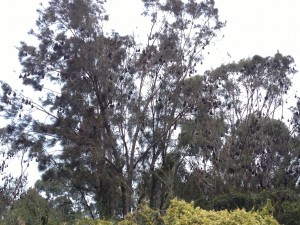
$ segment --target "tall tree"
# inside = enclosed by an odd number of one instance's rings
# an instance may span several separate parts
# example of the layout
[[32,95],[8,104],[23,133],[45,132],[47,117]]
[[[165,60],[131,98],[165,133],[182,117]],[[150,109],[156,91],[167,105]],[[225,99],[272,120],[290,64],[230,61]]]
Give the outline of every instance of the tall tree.
[[227,114],[226,118],[229,125],[229,134],[224,145],[222,158],[226,163],[224,170],[228,172],[227,178],[235,183],[236,187],[247,186],[247,182],[254,176],[256,181],[253,188],[257,187],[264,188],[269,187],[274,185],[271,181],[273,175],[282,167],[287,169],[292,159],[288,156],[295,150],[291,147],[290,138],[290,132],[284,123],[274,119],[284,120],[283,112],[286,103],[287,93],[291,85],[291,77],[297,72],[294,68],[294,59],[290,56],[284,56],[277,52],[273,57],[266,57],[254,56],[250,59],[243,60],[217,68],[210,77],[215,77],[221,84],[220,90],[221,96],[224,100]]
[[[181,132],[179,136],[179,147],[187,149],[190,154],[190,166],[195,169],[186,178],[187,183],[197,182],[197,186],[208,198],[223,193],[229,193],[233,190],[238,191],[255,191],[263,189],[288,188],[296,189],[299,177],[297,170],[299,149],[297,138],[292,136],[292,132],[283,121],[285,107],[292,76],[297,72],[294,68],[294,61],[292,57],[277,53],[272,57],[264,57],[257,56],[224,65],[207,72],[200,78],[194,77],[190,79],[190,87],[200,86],[198,105],[202,110],[183,122]],[[293,123],[297,124],[298,109],[294,108],[294,116]],[[186,192],[188,200],[190,194]]]
[[[24,126],[14,126],[8,141],[15,148],[17,143],[27,146],[29,158],[36,158],[39,164],[39,169],[44,172],[43,180],[48,182],[54,179],[59,179],[69,192],[77,192],[82,204],[91,217],[110,217],[126,214],[135,207],[137,194],[135,187],[140,184],[140,177],[145,174],[150,177],[150,188],[144,194],[150,198],[152,206],[163,205],[154,201],[157,189],[158,167],[165,168],[173,157],[168,157],[176,148],[175,129],[180,120],[189,116],[194,108],[192,96],[182,92],[185,79],[196,72],[196,67],[203,59],[203,52],[224,24],[218,20],[218,13],[213,0],[195,1],[168,0],[163,3],[157,0],[143,0],[145,7],[144,15],[150,19],[151,28],[147,35],[147,43],[136,43],[133,36],[122,36],[115,32],[107,33],[101,25],[109,18],[104,9],[104,1],[66,0],[51,0],[46,8],[40,8],[37,29],[30,32],[39,42],[39,46],[32,46],[22,42],[19,48],[19,60],[23,67],[20,77],[25,85],[30,86],[42,96],[39,102],[33,102],[29,96],[23,96],[6,86],[3,93],[3,103],[11,105],[5,112],[12,117],[21,116],[17,123],[24,123]],[[48,115],[48,120],[25,120],[25,116],[19,113],[19,108],[28,107],[42,111]],[[165,192],[167,187],[164,183],[160,192]]]

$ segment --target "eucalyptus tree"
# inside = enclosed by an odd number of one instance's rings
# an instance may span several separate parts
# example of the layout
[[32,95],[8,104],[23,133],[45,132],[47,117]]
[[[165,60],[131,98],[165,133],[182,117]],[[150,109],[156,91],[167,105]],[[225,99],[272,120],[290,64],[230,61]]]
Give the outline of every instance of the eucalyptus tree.
[[284,113],[287,95],[292,83],[291,78],[296,72],[293,58],[290,56],[284,56],[278,52],[272,57],[266,57],[254,56],[250,59],[242,60],[240,62],[222,66],[214,71],[218,81],[222,83],[219,91],[222,93],[227,113],[226,118],[230,126],[228,135],[223,150],[223,158],[226,162],[225,170],[228,174],[227,178],[234,180],[236,187],[248,187],[247,180],[251,180],[251,176],[257,177],[255,186],[263,189],[273,186],[272,180],[280,167],[288,168],[291,159],[289,156],[294,149],[290,146],[290,132],[286,125],[282,122],[284,118]]
[[[155,195],[157,179],[156,169],[167,164],[168,155],[176,150],[176,127],[180,120],[189,116],[194,108],[192,97],[182,93],[185,79],[196,73],[196,67],[204,60],[203,52],[224,25],[218,18],[218,12],[212,0],[205,0],[200,2],[175,0],[160,1],[156,0],[143,0],[145,8],[143,15],[149,19],[150,27],[146,43],[137,43],[133,35],[124,36],[102,29],[110,16],[105,10],[105,2],[98,0],[89,1],[83,0],[50,0],[46,7],[41,6],[36,24],[38,28],[30,30],[30,34],[37,38],[38,45],[32,45],[22,42],[19,48],[19,59],[23,68],[19,77],[25,86],[31,86],[41,98],[37,101],[32,101],[33,96],[28,96],[16,91],[14,87],[3,85],[3,109],[7,116],[18,119],[16,123],[9,126],[10,130],[10,137],[3,137],[15,152],[21,146],[26,149],[29,159],[36,159],[44,182],[59,181],[65,193],[54,192],[58,195],[69,193],[70,200],[79,202],[91,217],[112,217],[126,214],[134,208],[138,194],[136,187],[140,184],[142,175],[147,174],[150,178],[150,189],[144,194],[151,199]],[[29,115],[20,114],[20,110],[26,109],[30,111],[37,110],[48,116],[46,120],[34,119]]]
[[284,112],[288,110],[285,106],[289,90],[292,84],[291,78],[297,72],[294,68],[294,61],[292,57],[277,53],[273,56],[265,58],[257,55],[250,58],[227,64],[208,71],[200,78],[194,77],[189,79],[189,88],[200,87],[197,100],[200,111],[194,114],[187,120],[183,121],[182,128],[179,138],[179,147],[184,148],[190,155],[190,164],[194,169],[188,178],[198,182],[198,187],[202,187],[202,193],[213,194],[229,191],[233,189],[240,190],[252,190],[279,187],[284,182],[295,186],[298,178],[289,179],[285,178],[295,160],[295,156],[298,151],[291,137],[291,131],[283,122]]
[[[300,183],[300,133],[300,101],[299,97],[295,94],[296,102],[296,106],[291,106],[290,110],[293,114],[292,119],[291,117],[290,123],[292,130],[291,134],[292,134],[291,140],[293,141],[294,145],[293,144],[294,150],[294,154],[290,156],[292,158],[290,167],[286,170],[286,175],[292,177],[292,180],[296,180],[296,187],[299,187]],[[287,180],[289,180],[288,177]]]

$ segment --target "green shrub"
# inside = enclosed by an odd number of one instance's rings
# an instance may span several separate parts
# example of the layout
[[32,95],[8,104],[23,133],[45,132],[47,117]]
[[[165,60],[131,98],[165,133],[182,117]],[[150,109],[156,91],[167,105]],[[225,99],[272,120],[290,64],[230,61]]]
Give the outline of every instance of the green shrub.
[[186,203],[185,201],[174,199],[169,206],[165,215],[161,216],[157,211],[150,209],[147,205],[143,204],[138,210],[131,214],[127,215],[125,219],[118,224],[123,225],[169,225],[195,225],[199,224],[210,225],[253,225],[257,224],[264,225],[278,225],[278,223],[272,216],[273,209],[270,200],[262,210],[257,212],[253,211],[247,212],[243,209],[237,209],[232,211],[224,210],[219,211],[207,210],[202,209],[199,207],[194,208],[194,203]]
[[[141,204],[136,211],[126,216],[125,219],[120,222],[114,221],[98,220],[94,220],[90,218],[86,218],[78,219],[75,223],[75,225],[146,225],[219,225],[263,225],[279,225],[279,223],[273,218],[274,208],[271,203],[271,200],[268,200],[265,206],[261,210],[257,211],[252,210],[248,212],[244,209],[236,209],[231,211],[225,210],[216,211],[214,210],[205,210],[199,207],[194,207],[194,202],[186,203],[185,201],[175,199],[170,202],[168,209],[162,216],[159,211],[152,209],[145,203]],[[286,201],[282,206],[286,215],[291,217],[291,220],[284,224],[295,224],[293,219],[299,220],[299,203],[291,204],[291,202]],[[26,217],[18,211],[17,215],[11,218],[10,223],[3,223],[6,224],[19,224],[18,219],[21,218],[20,215],[27,220],[28,218]],[[28,220],[30,224],[39,224],[32,221]],[[17,212],[15,210],[12,215]],[[47,223],[51,225],[55,223]],[[61,224],[67,224],[66,222]]]
[[256,212],[252,211],[247,213],[244,209],[239,209],[229,212],[228,210],[214,211],[210,211],[204,210],[198,207],[194,208],[194,203],[188,203],[174,199],[171,203],[164,218],[165,225],[187,225],[191,224],[196,225],[196,224],[215,225],[237,225],[244,224],[251,225],[258,224],[262,225],[266,224],[271,225],[276,225],[278,224],[274,218],[270,215],[265,212],[270,212],[270,206],[268,205],[260,212]]
[[162,218],[159,212],[150,208],[149,207],[144,201],[138,208],[136,211],[130,214],[126,215],[125,219],[117,224],[121,225],[163,225],[164,223]]
[[195,201],[195,205],[207,210],[221,210],[226,209],[231,211],[238,208],[242,208],[249,212],[252,208],[256,210],[261,209],[263,205],[265,205],[269,198],[270,199],[274,208],[273,215],[276,220],[281,224],[290,225],[300,225],[300,198],[299,191],[286,188],[284,189],[275,189],[269,190],[267,189],[255,192],[248,191],[244,192],[235,191],[224,193],[216,194],[212,197],[208,199],[205,199],[205,196],[192,196],[198,201]]
[[299,224],[300,218],[300,202],[295,202],[285,201],[281,204],[281,208],[282,212],[278,220],[280,221],[280,220],[284,222],[285,225],[290,225]]

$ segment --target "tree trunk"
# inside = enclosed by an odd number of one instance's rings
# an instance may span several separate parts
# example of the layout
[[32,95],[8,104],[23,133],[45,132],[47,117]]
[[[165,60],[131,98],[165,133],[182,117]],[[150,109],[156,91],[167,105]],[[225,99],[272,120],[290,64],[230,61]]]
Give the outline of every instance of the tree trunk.
[[133,196],[132,188],[132,184],[133,176],[130,174],[128,177],[127,181],[123,183],[121,187],[122,195],[122,210],[123,218],[129,213],[131,212],[132,204],[132,194]]
[[155,174],[154,173],[154,168],[151,168],[150,172],[151,176],[151,184],[149,196],[150,203],[150,207],[152,208],[156,207],[156,200],[155,202],[156,194],[156,190],[157,178]]

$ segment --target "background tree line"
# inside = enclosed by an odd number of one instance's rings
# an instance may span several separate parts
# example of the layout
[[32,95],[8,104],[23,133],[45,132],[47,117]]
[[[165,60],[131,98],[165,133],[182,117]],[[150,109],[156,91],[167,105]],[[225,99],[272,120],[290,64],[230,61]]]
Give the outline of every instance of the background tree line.
[[[3,152],[4,161],[1,166],[4,182],[1,188],[2,216],[8,215],[14,205],[22,205],[22,195],[42,193],[45,198],[37,197],[47,202],[46,216],[54,209],[63,212],[62,221],[70,222],[79,216],[88,216],[92,218],[115,218],[122,217],[136,208],[138,203],[144,200],[149,201],[150,207],[164,211],[173,197],[180,197],[208,209],[230,209],[241,207],[248,209],[261,206],[268,198],[272,199],[276,209],[275,218],[286,224],[297,224],[300,207],[299,203],[300,161],[299,136],[299,120],[300,100],[296,97],[298,104],[290,109],[293,115],[288,124],[283,122],[292,77],[296,72],[293,58],[277,52],[274,56],[265,57],[257,56],[226,64],[201,74],[197,72],[205,59],[205,51],[226,23],[220,22],[213,0],[206,0],[201,2],[174,0],[164,2],[156,0],[143,0],[144,6],[143,17],[148,18],[151,25],[146,42],[140,44],[133,35],[124,36],[102,29],[109,18],[104,1],[64,0],[51,0],[46,7],[41,6],[36,28],[29,31],[39,42],[35,47],[22,41],[19,47],[19,59],[23,69],[19,76],[24,86],[30,86],[42,97],[37,101],[2,81],[1,112],[10,123],[1,129],[1,143],[10,149]],[[43,177],[36,182],[36,189],[24,192],[25,175],[15,178],[4,174],[7,160],[22,152],[24,168],[34,158]],[[48,115],[46,120],[36,117],[36,111]]]

